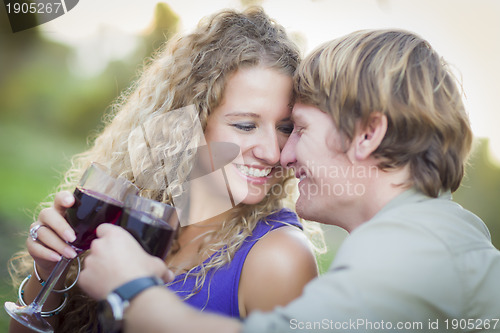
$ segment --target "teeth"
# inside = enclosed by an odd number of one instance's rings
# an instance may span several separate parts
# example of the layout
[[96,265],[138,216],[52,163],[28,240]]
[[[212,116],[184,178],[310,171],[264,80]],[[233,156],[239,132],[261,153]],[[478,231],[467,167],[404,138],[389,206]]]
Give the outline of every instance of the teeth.
[[248,167],[244,165],[239,165],[237,164],[236,166],[240,172],[241,172],[245,175],[255,177],[265,177],[269,175],[272,170],[272,168],[261,169],[251,168],[253,167]]
[[307,177],[305,176],[307,175],[304,174],[300,175],[299,180],[300,181],[301,181]]

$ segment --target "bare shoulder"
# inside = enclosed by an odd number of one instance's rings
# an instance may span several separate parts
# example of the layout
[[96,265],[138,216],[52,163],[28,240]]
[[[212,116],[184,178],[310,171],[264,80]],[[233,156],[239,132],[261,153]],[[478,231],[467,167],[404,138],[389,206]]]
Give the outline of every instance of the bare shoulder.
[[241,276],[239,293],[247,313],[257,309],[264,311],[271,310],[278,305],[284,305],[301,295],[304,286],[318,275],[318,270],[314,253],[304,233],[296,227],[290,226],[283,226],[270,232],[257,242],[250,251],[244,264]]
[[273,266],[279,265],[283,269],[293,269],[298,267],[302,270],[306,268],[303,264],[312,263],[316,270],[316,262],[312,248],[307,238],[303,232],[296,227],[290,226],[283,226],[270,232],[261,239],[254,245],[247,258],[250,264],[255,263],[261,267],[266,262]]

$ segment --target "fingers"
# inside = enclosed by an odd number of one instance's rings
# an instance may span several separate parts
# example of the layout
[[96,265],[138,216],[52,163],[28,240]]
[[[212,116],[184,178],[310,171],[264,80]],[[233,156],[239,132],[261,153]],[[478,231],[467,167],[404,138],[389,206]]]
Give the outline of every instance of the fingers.
[[175,275],[171,270],[167,269],[166,269],[164,273],[160,278],[166,283],[168,283],[174,280],[175,279]]
[[[74,249],[56,234],[55,231],[45,224],[40,224],[44,227],[39,228],[37,232],[37,239],[35,240],[28,236],[27,243],[28,250],[35,260],[40,259],[51,261],[59,261],[61,255],[67,258],[75,258],[77,254]],[[37,223],[33,223],[32,225],[39,224]]]
[[80,287],[92,297],[96,299],[100,299],[105,298],[110,291],[127,282],[139,277],[156,275],[155,276],[161,277],[166,281],[171,281],[173,278],[168,271],[163,260],[146,253],[132,235],[122,228],[111,224],[102,224],[97,229],[97,239],[93,240],[88,254],[85,261],[85,266],[81,273],[79,281]]
[[64,217],[60,210],[56,208],[56,203],[54,206],[49,208],[43,209],[40,213],[38,217],[40,224],[47,226],[51,229],[63,240],[67,242],[72,242],[77,238],[73,230]]
[[62,215],[63,215],[66,209],[71,207],[74,204],[75,200],[73,194],[67,191],[60,191],[62,192],[58,192],[55,196],[54,203],[54,208]]
[[102,223],[96,230],[97,239],[93,240],[90,248],[91,254],[96,254],[100,256],[112,258],[114,256],[121,258],[128,255],[135,255],[140,254],[144,251],[137,241],[133,237],[131,234],[121,227],[107,223]]
[[62,238],[68,242],[72,242],[77,238],[73,230],[69,225],[64,218],[65,213],[67,208],[69,208],[73,206],[75,202],[74,196],[69,192],[65,191],[61,191],[56,194],[53,207],[54,209],[63,219],[59,219],[55,221],[60,223],[54,228],[57,232]]
[[31,234],[27,239],[26,244],[29,252],[41,269],[41,271],[50,271],[53,267],[53,263],[59,261],[62,256],[69,258],[74,258],[77,254],[73,248],[66,243],[76,240],[76,236],[73,230],[64,217],[65,210],[74,204],[74,198],[72,194],[68,192],[60,192],[56,194],[53,206],[42,210],[38,217],[38,221],[32,224],[31,227],[37,225],[41,226],[36,231],[36,240],[32,239]]
[[61,254],[54,250],[46,247],[45,245],[28,237],[26,243],[27,248],[29,253],[36,261],[45,260],[51,262],[58,262],[61,258]]
[[[104,299],[110,292],[120,285],[108,277],[109,277],[111,273],[106,265],[102,266],[102,258],[99,256],[91,253],[85,258],[84,267],[80,274],[78,284],[82,290],[84,290],[88,295],[97,300]],[[92,246],[98,240],[94,240]]]
[[123,233],[128,234],[124,229],[118,226],[108,223],[102,223],[104,224],[99,225],[96,230],[96,234],[98,238],[102,238],[111,234],[112,235],[115,233],[119,234]]
[[[142,250],[135,240],[122,228],[106,223],[99,226],[96,231],[98,238],[92,241],[78,284],[87,294],[97,300],[105,298],[109,292],[121,285],[135,278],[139,273],[130,262],[134,262],[135,246]],[[132,240],[128,239],[129,236]]]
[[75,258],[76,253],[71,246],[66,243],[74,241],[76,237],[74,231],[62,215],[57,212],[53,207],[47,208],[41,211],[39,215],[39,223],[47,228],[40,228],[37,233],[38,235],[37,242],[42,244],[51,249],[68,258]]

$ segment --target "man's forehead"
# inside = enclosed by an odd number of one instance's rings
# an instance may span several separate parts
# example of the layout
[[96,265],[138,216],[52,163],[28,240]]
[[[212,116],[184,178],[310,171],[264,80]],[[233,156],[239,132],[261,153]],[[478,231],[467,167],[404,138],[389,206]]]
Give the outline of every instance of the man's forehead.
[[[295,123],[311,123],[311,118],[315,118],[321,115],[328,114],[317,107],[313,105],[298,103],[296,103],[292,110],[291,116],[291,120]],[[330,120],[332,118],[329,116]]]
[[307,112],[307,108],[305,105],[301,104],[295,104],[292,110],[291,117],[291,119],[294,123],[299,122],[303,122],[306,120],[307,116],[306,117]]

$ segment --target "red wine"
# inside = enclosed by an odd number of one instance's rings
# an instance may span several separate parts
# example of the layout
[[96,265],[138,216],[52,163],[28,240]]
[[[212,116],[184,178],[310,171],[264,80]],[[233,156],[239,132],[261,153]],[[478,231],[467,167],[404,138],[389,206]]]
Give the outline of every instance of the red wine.
[[159,219],[154,218],[146,213],[125,208],[122,216],[120,220],[119,225],[124,228],[133,235],[136,240],[140,243],[144,250],[150,254],[158,257],[162,259],[166,257],[173,236],[174,230],[169,224]]
[[96,237],[96,228],[103,223],[111,223],[116,224],[121,215],[123,208],[123,204],[111,198],[99,193],[77,187],[74,192],[75,204],[66,210],[65,218],[74,230],[77,238],[71,245],[75,246],[77,251],[83,251],[89,249],[91,243]]

